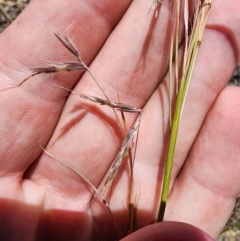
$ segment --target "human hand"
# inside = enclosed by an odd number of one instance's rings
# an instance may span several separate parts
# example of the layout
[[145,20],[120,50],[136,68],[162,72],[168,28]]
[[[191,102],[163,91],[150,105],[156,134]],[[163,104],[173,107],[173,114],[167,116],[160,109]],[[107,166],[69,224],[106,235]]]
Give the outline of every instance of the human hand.
[[[93,192],[80,177],[42,152],[39,143],[60,160],[79,171],[97,186],[117,152],[120,142],[120,136],[112,111],[92,104],[83,107],[78,96],[71,96],[66,100],[66,92],[53,84],[57,84],[82,93],[97,96],[103,95],[88,74],[73,72],[34,76],[19,87],[0,92],[1,111],[0,135],[2,140],[0,148],[1,160],[0,199],[0,235],[6,240],[92,240],[111,239],[116,233],[107,229],[106,222],[112,221],[104,207],[96,204],[89,209],[89,203]],[[0,37],[1,89],[16,85],[29,74],[29,68],[44,66],[45,61],[60,62],[71,60],[72,56],[62,46],[52,33],[57,32],[68,37],[76,46],[83,60],[87,63],[102,87],[111,100],[117,100],[119,94],[121,102],[144,108],[136,154],[134,174],[136,192],[139,196],[138,205],[138,224],[139,228],[149,225],[156,216],[159,199],[159,186],[161,182],[167,144],[168,104],[165,74],[167,69],[165,48],[168,42],[166,27],[171,19],[166,1],[163,2],[159,19],[144,18],[150,6],[149,1],[112,0],[92,1],[45,1],[33,0],[23,13]],[[182,119],[172,177],[172,187],[167,206],[165,220],[185,222],[200,228],[214,238],[218,235],[231,213],[236,197],[240,191],[239,178],[240,167],[238,160],[240,125],[239,89],[234,87],[224,88],[239,59],[240,36],[239,23],[240,4],[237,0],[227,3],[222,0],[215,0],[213,4],[209,21],[200,50],[185,106]],[[126,219],[126,213],[122,204],[126,198],[126,173],[120,169],[124,173],[114,183],[110,205],[115,215]],[[178,230],[179,226],[174,223],[151,225],[151,231],[140,230],[141,237],[149,240],[158,229],[174,231],[174,227]],[[137,232],[125,240],[133,240],[140,239]],[[127,115],[128,125],[133,123],[134,117]],[[196,230],[192,228],[193,233],[202,237]]]

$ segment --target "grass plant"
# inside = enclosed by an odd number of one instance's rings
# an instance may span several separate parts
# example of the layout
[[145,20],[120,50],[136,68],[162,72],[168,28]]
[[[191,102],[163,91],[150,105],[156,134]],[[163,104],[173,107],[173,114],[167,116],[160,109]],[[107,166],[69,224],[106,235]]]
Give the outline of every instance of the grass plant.
[[[174,72],[171,62],[169,70],[171,73],[175,72],[175,78],[177,99],[172,122],[170,121],[170,138],[166,164],[164,174],[163,187],[161,196],[160,207],[158,213],[157,221],[159,222],[163,221],[166,206],[168,197],[171,177],[171,173],[174,160],[174,156],[176,144],[181,117],[182,111],[184,106],[184,102],[186,98],[187,92],[198,51],[200,46],[207,19],[211,5],[211,0],[206,0],[202,2],[197,2],[194,16],[193,25],[189,39],[188,40],[187,33],[189,32],[188,25],[188,21],[189,12],[188,1],[184,1],[184,14],[185,40],[185,46],[183,56],[182,66],[181,73],[181,77],[179,77],[178,70],[179,63],[178,52],[178,39],[180,12],[180,0],[175,2],[176,6],[176,13],[175,17],[176,21],[175,34],[173,34],[171,48],[172,50],[175,42],[175,70]],[[170,74],[170,83],[172,82],[173,74]],[[171,121],[171,108],[170,110],[170,119]],[[170,53],[174,52],[170,49]],[[178,82],[180,86],[178,90]],[[170,102],[168,106],[171,106]]]
[[[141,122],[141,117],[143,113],[143,109],[120,102],[120,96],[118,102],[110,100],[105,92],[98,82],[96,78],[88,67],[83,61],[73,43],[66,37],[59,34],[55,34],[59,41],[75,56],[76,60],[72,62],[54,63],[49,62],[46,67],[37,67],[32,70],[32,74],[15,86],[2,90],[3,91],[13,88],[19,87],[32,77],[41,74],[55,73],[61,71],[87,71],[102,93],[103,97],[88,95],[67,89],[61,86],[56,86],[64,89],[72,95],[76,95],[95,104],[107,106],[113,110],[117,122],[124,136],[116,156],[109,167],[100,185],[96,187],[84,176],[77,170],[67,165],[61,160],[43,148],[45,153],[76,173],[89,185],[94,193],[94,196],[98,198],[111,217],[115,226],[119,233],[119,239],[137,230],[137,207],[134,189],[134,162],[137,149],[137,145],[132,143],[137,143],[138,137],[138,133]],[[201,42],[211,4],[211,0],[195,1],[193,20],[190,16],[190,1],[184,0],[176,0],[172,2],[173,13],[172,20],[171,42],[169,52],[169,86],[171,87],[169,93],[169,110],[170,138],[169,145],[164,173],[164,178],[163,183],[159,183],[159,188],[162,188],[159,211],[158,212],[157,221],[163,221],[168,197],[175,150],[179,127],[180,127],[181,115],[186,97],[194,65]],[[126,157],[128,160],[128,166],[130,171],[129,180],[128,205],[128,224],[124,227],[120,227],[115,218],[110,206],[106,200],[105,193],[109,188],[116,176],[121,165]],[[127,121],[125,116],[126,112],[138,115],[134,124],[129,130],[127,127]],[[156,11],[153,17],[157,18],[161,18],[161,14],[158,13],[156,9],[162,2],[154,0],[148,12]],[[180,31],[182,25],[184,29],[183,53],[179,53]],[[171,99],[176,99],[176,103],[171,103]],[[175,97],[171,96],[171,92]],[[120,115],[116,112],[119,111]]]

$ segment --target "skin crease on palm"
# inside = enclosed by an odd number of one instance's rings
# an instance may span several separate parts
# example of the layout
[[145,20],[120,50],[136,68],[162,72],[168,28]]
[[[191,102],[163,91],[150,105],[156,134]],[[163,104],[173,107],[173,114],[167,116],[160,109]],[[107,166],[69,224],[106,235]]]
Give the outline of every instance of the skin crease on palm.
[[[102,97],[102,93],[87,73],[72,72],[72,73],[43,74],[34,77],[19,87],[1,92],[0,97],[1,108],[0,129],[1,142],[0,149],[1,160],[0,165],[0,236],[5,240],[102,240],[114,240],[116,234],[107,228],[111,218],[101,204],[97,201],[90,209],[91,189],[79,176],[42,152],[39,144],[63,162],[79,171],[97,186],[117,152],[121,141],[121,134],[114,118],[112,110],[83,101],[76,96],[66,97],[66,92],[53,84],[57,84],[85,94]],[[0,90],[15,85],[30,74],[29,69],[46,65],[46,61],[59,62],[74,60],[73,56],[64,48],[54,36],[55,31],[68,37],[73,43],[110,99],[116,101],[120,98],[121,102],[139,107],[144,109],[136,155],[134,172],[138,211],[138,224],[139,228],[149,225],[156,218],[159,198],[159,184],[162,179],[162,169],[165,158],[168,120],[168,106],[166,80],[168,36],[167,31],[171,18],[168,1],[164,1],[157,19],[152,12],[146,19],[146,15],[151,5],[151,1],[142,0],[54,1],[32,0],[26,10],[0,36]],[[217,237],[229,217],[240,189],[240,165],[239,158],[240,140],[240,90],[236,87],[225,87],[239,60],[240,40],[240,1],[214,0],[206,29],[197,60],[185,105],[178,139],[169,198],[164,223],[151,225],[125,238],[127,240],[211,240]],[[113,184],[111,206],[114,213],[124,224],[127,173],[122,167],[121,174]],[[135,116],[126,114],[128,125],[132,126]],[[188,223],[192,226],[171,221]]]

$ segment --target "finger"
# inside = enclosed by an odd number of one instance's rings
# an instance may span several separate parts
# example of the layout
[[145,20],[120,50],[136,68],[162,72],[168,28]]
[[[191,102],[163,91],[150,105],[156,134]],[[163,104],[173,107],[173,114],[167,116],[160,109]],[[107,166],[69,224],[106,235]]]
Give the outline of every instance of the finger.
[[[67,1],[69,2],[51,0],[46,3],[41,1],[36,0],[31,2],[27,8],[0,37],[1,53],[0,51],[1,79],[0,90],[13,86],[19,83],[30,74],[29,68],[33,68],[45,65],[45,61],[58,61],[71,59],[72,57],[66,49],[62,48],[61,44],[54,36],[54,32],[58,32],[71,38],[87,64],[92,60],[101,47],[107,37],[121,17],[131,1],[83,1]],[[37,76],[27,81],[20,87],[0,92],[1,110],[1,124],[0,135],[3,141],[0,151],[1,155],[1,171],[3,175],[7,172],[21,172],[28,167],[31,163],[39,154],[41,150],[38,145],[38,141],[43,145],[47,142],[55,126],[60,114],[66,98],[52,83],[63,83],[70,88],[75,84],[80,75],[79,73],[67,74],[59,74],[53,75],[45,75]],[[107,11],[110,7],[111,11]]]
[[213,239],[205,233],[199,229],[191,225],[185,224],[186,223],[174,222],[163,222],[161,223],[160,223],[148,226],[130,235],[123,239],[121,240],[124,241],[154,241],[162,240],[169,241],[181,241],[186,240],[193,241],[213,241]]
[[234,206],[236,198],[240,192],[240,179],[239,174],[240,170],[239,157],[239,141],[240,129],[239,125],[240,117],[240,109],[239,105],[240,95],[240,89],[233,87],[229,87],[224,90],[217,99],[210,110],[183,168],[176,180],[167,205],[166,220],[172,220],[190,223],[200,228],[216,239],[228,219]]

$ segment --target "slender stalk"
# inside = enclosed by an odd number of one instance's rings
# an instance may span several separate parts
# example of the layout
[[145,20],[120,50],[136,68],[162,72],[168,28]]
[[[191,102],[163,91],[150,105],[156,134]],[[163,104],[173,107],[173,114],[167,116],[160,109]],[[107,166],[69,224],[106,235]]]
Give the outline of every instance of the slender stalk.
[[178,52],[179,44],[179,36],[180,20],[180,0],[177,0],[173,2],[176,4],[176,19],[175,36],[175,66],[175,70],[176,86],[176,94],[178,93],[179,85],[179,68],[178,70],[179,56]]
[[157,220],[158,222],[163,221],[165,211],[167,202],[170,184],[172,168],[173,164],[176,144],[179,127],[182,112],[188,88],[192,74],[194,65],[200,45],[205,27],[210,8],[211,8],[211,0],[205,0],[199,8],[199,12],[196,18],[196,24],[194,24],[192,45],[193,47],[188,53],[189,64],[186,67],[186,72],[182,75],[179,91],[177,96],[176,107],[171,128],[170,135],[169,149],[168,150],[167,159],[164,174],[163,186],[160,204],[160,208],[159,208]]
[[81,173],[75,169],[69,166],[65,163],[56,157],[46,150],[40,145],[40,147],[46,154],[60,163],[64,166],[66,167],[75,173],[83,179],[88,186],[90,186],[97,195],[97,197],[102,203],[111,217],[114,223],[115,227],[118,231],[120,234],[120,228],[110,208],[108,203],[107,202],[103,197],[101,193],[86,177]]

